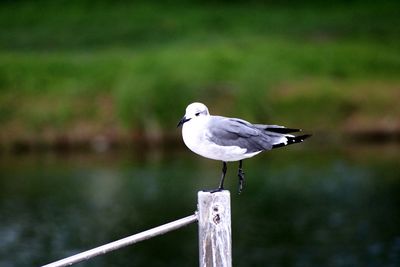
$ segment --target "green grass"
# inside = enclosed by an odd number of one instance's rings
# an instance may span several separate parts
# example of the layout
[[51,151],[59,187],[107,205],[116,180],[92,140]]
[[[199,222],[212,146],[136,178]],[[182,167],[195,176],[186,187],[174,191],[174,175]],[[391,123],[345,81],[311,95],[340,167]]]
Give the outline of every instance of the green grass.
[[400,3],[388,1],[377,4],[366,2],[341,3],[327,7],[321,4],[287,5],[237,4],[189,5],[173,4],[167,5],[100,2],[96,4],[72,1],[61,4],[24,2],[0,4],[0,25],[8,30],[0,32],[0,120],[3,130],[2,139],[7,141],[31,133],[39,138],[49,129],[57,134],[70,132],[82,124],[89,125],[89,133],[94,134],[114,128],[118,131],[149,131],[156,130],[171,131],[189,102],[204,101],[214,113],[221,113],[260,122],[290,124],[290,126],[321,130],[343,130],[350,120],[375,123],[383,118],[394,121],[400,116],[400,109],[397,104],[400,72],[400,27],[400,19],[397,15]]
[[374,1],[337,1],[333,3],[319,3],[303,1],[280,4],[219,3],[211,4],[180,3],[150,4],[145,2],[131,3],[108,1],[23,1],[17,2],[2,3],[0,11],[0,24],[8,31],[3,31],[0,37],[0,44],[4,49],[19,50],[79,50],[87,48],[122,47],[130,46],[139,47],[157,46],[178,40],[203,41],[235,37],[241,39],[251,36],[261,36],[266,35],[271,38],[280,37],[302,40],[306,39],[317,40],[359,39],[385,43],[399,40],[400,30],[397,26],[399,21],[397,11],[400,5],[397,1],[382,1],[378,4]]

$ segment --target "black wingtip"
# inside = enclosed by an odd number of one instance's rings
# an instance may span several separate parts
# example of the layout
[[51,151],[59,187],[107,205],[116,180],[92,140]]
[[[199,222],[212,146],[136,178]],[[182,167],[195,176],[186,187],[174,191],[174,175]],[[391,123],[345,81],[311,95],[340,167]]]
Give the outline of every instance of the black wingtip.
[[277,148],[285,146],[292,144],[303,142],[306,139],[312,136],[311,134],[307,134],[303,135],[290,137],[288,137],[286,135],[287,141],[286,143],[281,143],[273,145],[272,149],[273,148]]
[[302,135],[293,137],[287,137],[288,139],[288,144],[290,144],[302,142],[306,139],[312,136],[310,135],[312,134],[304,134],[306,135]]
[[291,128],[279,127],[268,127],[264,129],[267,131],[273,132],[275,133],[286,134],[295,132],[299,132],[303,130],[299,129]]

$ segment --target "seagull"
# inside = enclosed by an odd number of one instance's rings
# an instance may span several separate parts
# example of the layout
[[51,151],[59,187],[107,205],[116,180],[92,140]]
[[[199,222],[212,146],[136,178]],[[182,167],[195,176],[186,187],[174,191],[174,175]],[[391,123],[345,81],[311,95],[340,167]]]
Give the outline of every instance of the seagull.
[[244,173],[242,160],[252,157],[264,151],[296,143],[302,142],[311,135],[308,134],[295,136],[289,133],[302,131],[298,129],[287,128],[283,126],[275,125],[253,124],[242,119],[210,115],[207,106],[201,103],[196,102],[187,106],[185,114],[176,127],[182,126],[182,135],[184,143],[190,150],[199,155],[210,159],[222,161],[223,165],[221,178],[218,188],[210,192],[217,192],[224,189],[224,181],[227,169],[227,162],[239,161],[238,173],[239,183],[239,195],[244,187]]

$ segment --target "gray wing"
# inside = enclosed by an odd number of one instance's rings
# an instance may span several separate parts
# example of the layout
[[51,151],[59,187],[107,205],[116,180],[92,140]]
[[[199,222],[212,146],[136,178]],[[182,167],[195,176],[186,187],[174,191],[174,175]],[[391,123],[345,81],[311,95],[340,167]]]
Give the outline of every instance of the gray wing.
[[300,132],[301,130],[302,129],[288,128],[283,126],[275,125],[269,125],[257,124],[253,124],[253,126],[262,130],[263,130],[275,133],[286,134],[296,132]]
[[211,116],[208,126],[209,134],[210,132],[209,139],[216,144],[224,146],[238,146],[242,148],[246,148],[248,153],[264,150],[270,150],[273,146],[282,136],[281,134],[265,131],[265,127],[261,127],[261,125],[254,125],[244,120],[233,118],[228,118],[217,116]]

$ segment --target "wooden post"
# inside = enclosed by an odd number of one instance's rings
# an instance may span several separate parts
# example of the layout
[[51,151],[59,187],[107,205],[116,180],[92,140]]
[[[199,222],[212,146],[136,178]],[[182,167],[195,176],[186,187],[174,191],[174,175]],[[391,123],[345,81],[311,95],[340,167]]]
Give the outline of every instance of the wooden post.
[[198,192],[198,212],[199,234],[199,261],[200,267],[232,267],[231,232],[231,221],[230,198],[230,192],[226,190],[222,191],[213,193],[207,192]]

